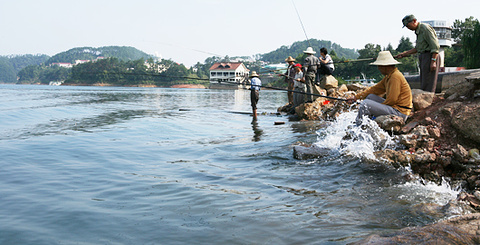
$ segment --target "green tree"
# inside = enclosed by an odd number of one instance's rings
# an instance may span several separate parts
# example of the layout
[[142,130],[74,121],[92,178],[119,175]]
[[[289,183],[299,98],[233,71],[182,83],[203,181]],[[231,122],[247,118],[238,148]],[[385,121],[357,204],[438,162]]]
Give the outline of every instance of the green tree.
[[471,69],[476,68],[480,68],[480,24],[478,20],[475,20],[473,24],[473,28],[469,28],[464,30],[463,34],[461,36],[461,40],[463,45],[464,57],[464,63],[467,68]]
[[413,49],[414,47],[412,43],[408,37],[406,37],[402,36],[396,49],[397,52],[400,53],[409,50]]
[[8,59],[4,57],[0,57],[0,83],[15,83],[17,82],[15,69],[14,68],[12,64]]
[[478,20],[474,19],[473,15],[470,17],[465,19],[465,21],[462,21],[458,19],[454,21],[454,22],[452,30],[452,38],[454,42],[461,43],[466,30],[473,30],[476,23],[478,23]]

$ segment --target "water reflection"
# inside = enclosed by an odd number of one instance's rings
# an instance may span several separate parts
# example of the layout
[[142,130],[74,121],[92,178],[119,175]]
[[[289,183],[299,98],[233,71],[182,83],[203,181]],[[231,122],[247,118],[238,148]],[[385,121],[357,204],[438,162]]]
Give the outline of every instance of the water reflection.
[[263,130],[258,127],[258,121],[254,119],[253,118],[251,125],[252,123],[252,129],[254,133],[254,135],[252,141],[257,142],[261,140],[261,136],[263,135]]

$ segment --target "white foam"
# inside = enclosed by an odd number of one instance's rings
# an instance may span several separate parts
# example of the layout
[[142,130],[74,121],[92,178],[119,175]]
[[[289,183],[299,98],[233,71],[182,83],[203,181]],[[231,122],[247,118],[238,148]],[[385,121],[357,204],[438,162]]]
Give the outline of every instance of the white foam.
[[394,145],[393,138],[389,136],[387,132],[378,127],[377,123],[367,118],[364,119],[362,126],[355,126],[354,122],[357,114],[357,111],[350,111],[345,113],[340,114],[336,121],[334,122],[328,127],[317,132],[319,136],[319,138],[316,144],[321,147],[326,147],[330,149],[338,151],[345,155],[361,158],[374,159],[374,152]]

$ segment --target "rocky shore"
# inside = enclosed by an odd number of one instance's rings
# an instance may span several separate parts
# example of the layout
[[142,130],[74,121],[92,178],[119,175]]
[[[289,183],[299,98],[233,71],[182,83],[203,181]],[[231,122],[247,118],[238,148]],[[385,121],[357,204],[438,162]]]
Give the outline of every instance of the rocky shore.
[[[380,116],[375,119],[380,128],[391,134],[397,143],[394,149],[385,149],[374,152],[375,158],[367,160],[372,163],[385,164],[398,168],[409,166],[414,174],[426,180],[438,183],[445,181],[449,182],[451,186],[459,186],[463,190],[456,200],[446,205],[460,205],[468,214],[427,226],[416,228],[406,228],[394,234],[389,234],[384,237],[376,235],[367,238],[358,244],[457,244],[480,244],[480,122],[480,72],[471,75],[442,93],[436,94],[413,89],[414,113],[405,121],[399,117],[391,116]],[[289,113],[295,111],[295,115],[300,120],[335,120],[339,114],[352,109],[350,105],[342,101],[334,101],[319,97],[314,102],[301,105],[293,109],[288,104],[277,110]],[[315,93],[334,97],[345,98],[364,89],[362,85],[339,85],[332,76],[322,80],[321,86],[315,86]],[[320,157],[326,154],[326,150],[314,145],[302,145],[294,146],[294,157],[302,159]],[[347,133],[346,138],[351,137]]]

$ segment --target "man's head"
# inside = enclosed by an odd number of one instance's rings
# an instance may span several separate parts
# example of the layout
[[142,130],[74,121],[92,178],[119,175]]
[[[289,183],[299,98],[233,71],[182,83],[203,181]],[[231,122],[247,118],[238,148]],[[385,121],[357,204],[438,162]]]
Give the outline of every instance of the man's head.
[[417,28],[418,24],[418,22],[415,16],[413,15],[407,15],[402,19],[403,27],[406,27],[411,30],[415,30]]
[[285,59],[285,63],[286,62],[291,65],[295,62],[295,59],[293,57],[289,56],[289,57]]
[[302,65],[300,64],[296,64],[294,67],[297,72],[300,71],[301,71],[302,67]]

